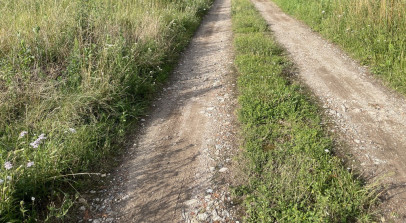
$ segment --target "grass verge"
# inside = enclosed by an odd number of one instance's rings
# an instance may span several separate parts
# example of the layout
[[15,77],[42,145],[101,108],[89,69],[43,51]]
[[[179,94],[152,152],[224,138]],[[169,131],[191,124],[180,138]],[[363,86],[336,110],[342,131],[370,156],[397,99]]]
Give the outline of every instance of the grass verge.
[[232,0],[232,16],[234,36],[235,62],[239,74],[238,83],[240,108],[239,113],[239,118],[242,128],[244,156],[247,160],[247,184],[234,188],[235,195],[242,197],[245,208],[245,221],[250,222],[368,222],[373,221],[372,209],[375,202],[376,194],[372,188],[365,187],[360,180],[355,178],[350,171],[345,168],[339,158],[332,155],[332,140],[326,135],[322,126],[318,108],[312,101],[310,96],[297,84],[288,78],[292,65],[284,54],[283,50],[273,40],[265,22],[249,0]]
[[169,73],[180,52],[187,43],[200,23],[200,19],[213,0],[128,0],[118,1],[104,0],[16,1],[0,0],[0,222],[28,222],[40,219],[54,220],[63,217],[72,205],[75,196],[67,193],[70,186],[75,187],[81,178],[79,173],[96,171],[102,162],[119,150],[129,126],[144,112],[152,96]]
[[406,2],[402,0],[330,0],[326,1],[314,0],[303,1],[301,0],[273,0],[286,12],[293,15],[307,23],[311,28],[319,32],[325,37],[338,44],[351,54],[363,64],[370,66],[372,72],[384,80],[387,84],[401,93],[406,95]]

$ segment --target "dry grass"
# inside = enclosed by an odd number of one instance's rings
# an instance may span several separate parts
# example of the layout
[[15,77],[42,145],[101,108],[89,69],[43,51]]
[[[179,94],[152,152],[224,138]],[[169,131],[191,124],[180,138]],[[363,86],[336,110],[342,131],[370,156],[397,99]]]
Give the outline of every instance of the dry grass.
[[[101,160],[111,155],[122,141],[129,123],[143,112],[147,103],[160,83],[165,80],[180,50],[186,45],[194,30],[198,26],[202,13],[209,7],[211,0],[125,0],[121,1],[105,0],[62,0],[20,1],[0,0],[0,178],[0,221],[28,221],[41,217],[39,213],[43,204],[49,204],[49,196],[56,190],[61,198],[60,207],[49,213],[53,216],[62,216],[72,203],[70,195],[62,195],[66,191],[60,188],[66,181],[73,182],[69,177],[60,177],[68,173],[76,173],[96,168]],[[45,134],[46,138],[36,148],[32,144],[40,134]],[[6,169],[6,162],[12,163],[12,168]],[[28,162],[35,162],[33,166],[27,167]],[[28,132],[22,137],[18,136],[24,131]],[[30,197],[36,198],[34,203]]]

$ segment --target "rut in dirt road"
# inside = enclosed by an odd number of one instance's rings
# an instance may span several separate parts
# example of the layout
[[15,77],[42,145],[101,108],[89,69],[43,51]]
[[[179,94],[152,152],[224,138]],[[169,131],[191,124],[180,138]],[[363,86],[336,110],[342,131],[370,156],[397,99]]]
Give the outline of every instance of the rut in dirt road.
[[118,222],[179,222],[185,220],[185,212],[188,208],[185,202],[206,190],[211,185],[211,178],[214,173],[213,167],[218,165],[210,155],[210,149],[221,143],[221,148],[233,150],[234,146],[233,111],[235,104],[231,71],[232,62],[231,45],[231,23],[230,0],[220,0],[215,2],[180,61],[168,85],[155,103],[150,117],[146,120],[141,132],[136,138],[132,147],[122,166],[117,170],[118,174],[115,178],[125,178],[113,193],[112,197],[119,197],[118,201],[106,205],[111,205],[112,213]]
[[371,182],[384,176],[383,182],[390,186],[383,207],[386,214],[394,212],[402,216],[398,219],[404,218],[406,213],[406,136],[406,105],[404,97],[398,95],[386,89],[380,82],[375,80],[366,70],[347,56],[338,48],[328,42],[312,31],[306,26],[282,12],[276,5],[268,0],[252,0],[252,1],[268,23],[278,42],[286,48],[299,70],[298,75],[322,102],[351,148],[351,152],[360,162],[361,167],[367,177],[371,178]]

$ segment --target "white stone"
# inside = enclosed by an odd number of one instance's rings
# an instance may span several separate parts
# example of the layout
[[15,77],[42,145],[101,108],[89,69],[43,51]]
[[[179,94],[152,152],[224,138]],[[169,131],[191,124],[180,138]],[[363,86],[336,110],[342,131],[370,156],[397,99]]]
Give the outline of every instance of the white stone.
[[198,214],[197,219],[200,221],[205,221],[208,217],[209,216],[205,213],[200,213],[202,214]]

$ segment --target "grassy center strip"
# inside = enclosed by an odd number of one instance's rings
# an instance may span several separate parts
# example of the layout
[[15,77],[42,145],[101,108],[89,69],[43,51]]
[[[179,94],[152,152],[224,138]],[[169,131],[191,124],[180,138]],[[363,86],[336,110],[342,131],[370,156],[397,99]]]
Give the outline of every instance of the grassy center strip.
[[242,128],[244,155],[247,165],[247,183],[234,189],[235,194],[243,199],[245,210],[245,220],[249,222],[350,222],[354,221],[369,222],[373,220],[372,209],[374,205],[375,192],[370,188],[366,187],[345,168],[339,158],[332,155],[333,145],[322,126],[318,108],[312,101],[310,96],[296,83],[288,78],[292,64],[284,54],[284,50],[275,43],[267,27],[266,23],[257,12],[249,0],[233,0],[232,9],[233,29],[234,33],[235,63],[239,74],[238,83],[240,108],[239,113],[239,118]]

